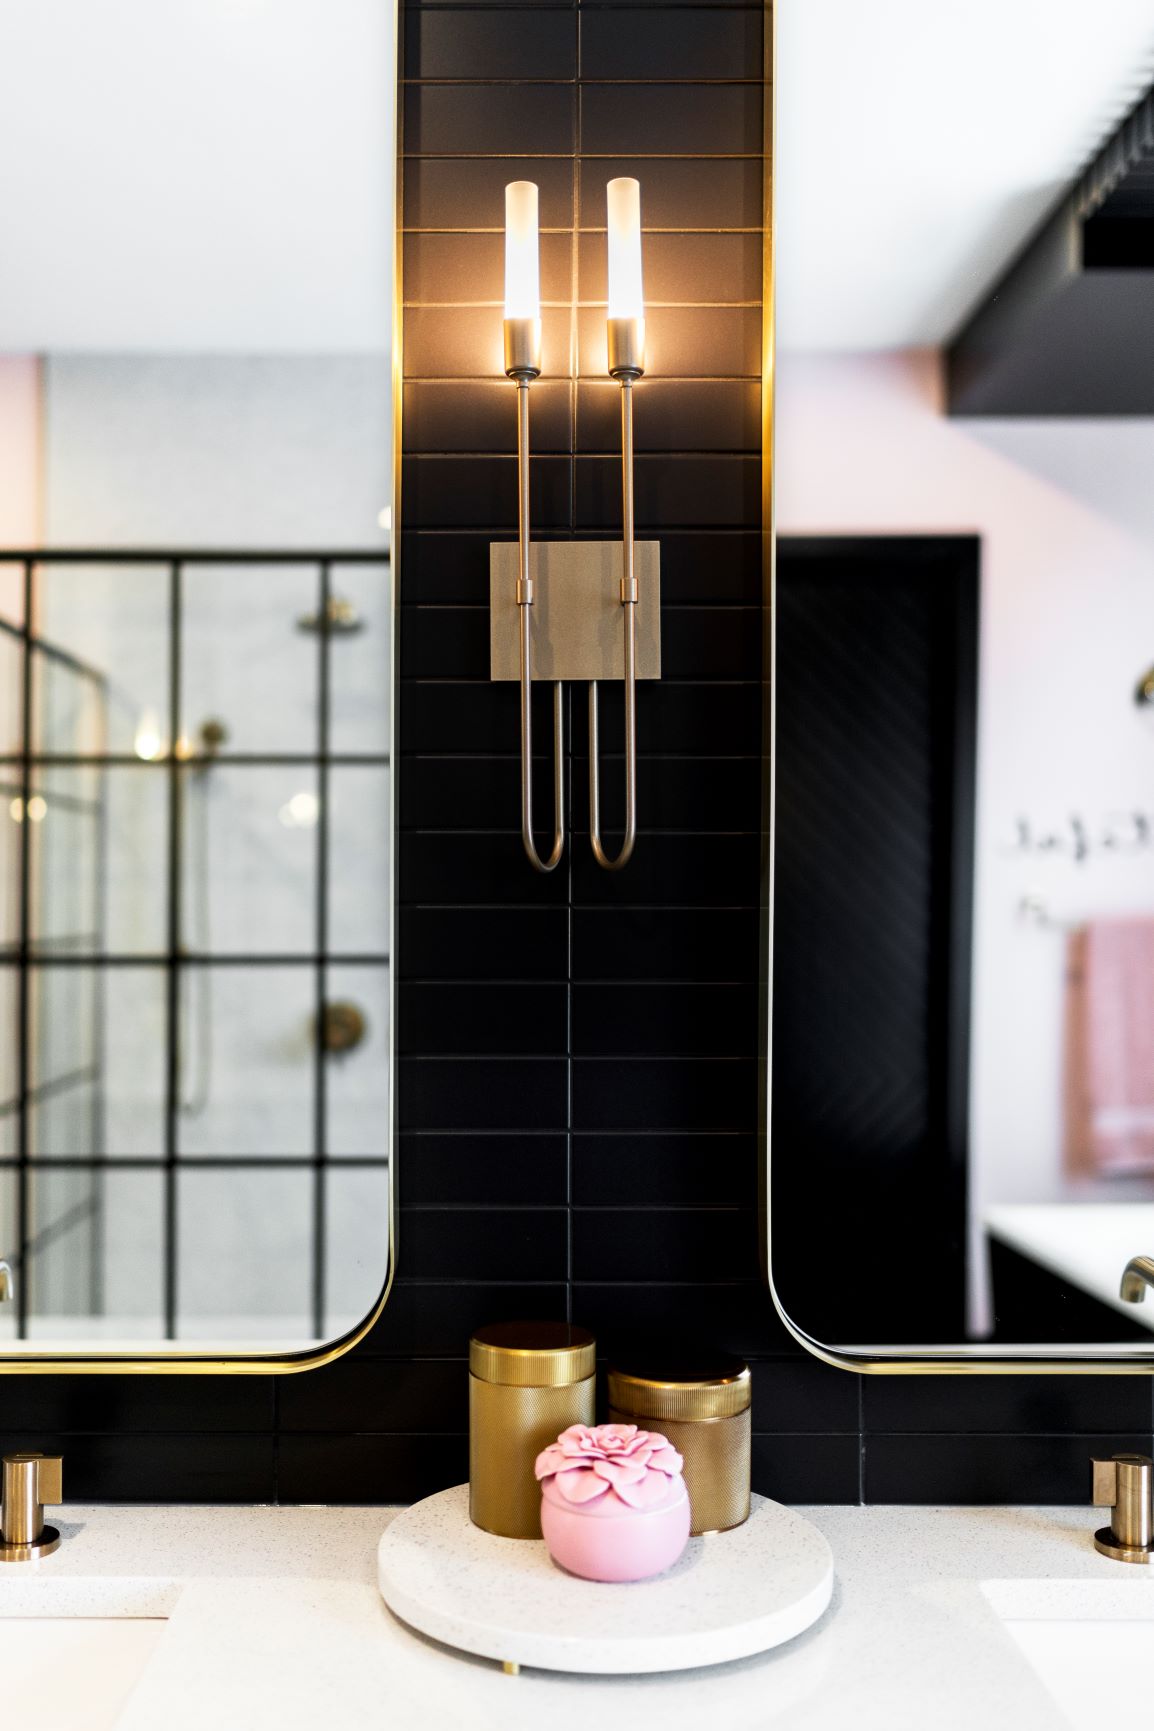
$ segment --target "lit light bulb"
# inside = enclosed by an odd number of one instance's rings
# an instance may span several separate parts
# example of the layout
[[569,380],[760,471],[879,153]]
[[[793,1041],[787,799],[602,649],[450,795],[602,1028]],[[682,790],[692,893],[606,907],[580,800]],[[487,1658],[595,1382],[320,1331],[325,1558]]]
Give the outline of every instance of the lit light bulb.
[[613,319],[644,319],[641,242],[640,187],[636,179],[621,176],[607,183],[608,263],[608,318]]
[[42,822],[47,813],[47,803],[41,795],[32,795],[27,802],[27,812],[30,822],[37,823]]
[[141,713],[134,738],[134,750],[137,757],[144,761],[153,761],[161,755],[162,745],[157,714],[154,709],[146,708]]
[[505,186],[505,318],[537,320],[540,316],[538,190],[536,184],[528,181],[516,181]]
[[22,823],[24,814],[23,801],[18,795],[10,801],[9,808],[9,813],[12,820],[18,824]]
[[319,814],[319,800],[315,794],[305,791],[300,791],[293,795],[280,809],[278,814],[281,823],[288,828],[308,828],[315,827]]
[[392,510],[391,506],[385,506],[380,512],[378,516],[378,526],[387,532],[391,532],[392,526]]

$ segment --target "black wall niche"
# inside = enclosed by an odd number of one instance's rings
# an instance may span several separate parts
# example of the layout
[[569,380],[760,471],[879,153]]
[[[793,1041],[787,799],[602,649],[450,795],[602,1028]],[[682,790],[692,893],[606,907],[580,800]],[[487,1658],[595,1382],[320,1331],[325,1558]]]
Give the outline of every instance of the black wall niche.
[[[70,1499],[382,1503],[413,1498],[466,1476],[466,1337],[477,1323],[525,1315],[572,1317],[595,1328],[605,1348],[637,1326],[704,1335],[755,1360],[755,1484],[793,1501],[1082,1501],[1088,1453],[1150,1446],[1151,1386],[1142,1378],[855,1379],[797,1350],[776,1319],[758,1276],[757,1105],[761,615],[759,403],[763,181],[762,5],[424,3],[404,7],[405,448],[399,767],[399,1276],[381,1321],[361,1347],[324,1370],[286,1377],[6,1377],[0,1380],[0,1433],[6,1446],[61,1448]],[[662,540],[665,678],[640,696],[641,832],[633,864],[616,878],[593,866],[586,831],[584,692],[571,693],[566,721],[573,835],[563,868],[541,880],[519,850],[515,694],[487,682],[487,544],[515,532],[513,398],[500,372],[503,185],[527,177],[541,186],[545,375],[533,389],[536,532],[550,537],[613,536],[617,528],[616,389],[603,375],[603,184],[620,172],[642,181],[651,370],[636,393],[638,533]],[[853,1247],[826,1245],[819,1220],[796,1223],[849,1279]],[[619,749],[618,693],[602,692],[605,742]],[[606,767],[606,814],[620,809],[620,758]]]

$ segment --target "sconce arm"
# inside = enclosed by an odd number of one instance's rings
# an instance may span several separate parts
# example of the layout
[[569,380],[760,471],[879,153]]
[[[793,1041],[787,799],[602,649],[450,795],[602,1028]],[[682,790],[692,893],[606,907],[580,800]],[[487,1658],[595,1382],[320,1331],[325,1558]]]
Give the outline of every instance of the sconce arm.
[[615,859],[610,859],[603,848],[600,831],[598,693],[596,680],[589,683],[589,790],[591,847],[598,865],[609,871],[621,870],[631,859],[636,839],[636,615],[638,590],[634,567],[634,514],[632,386],[641,369],[620,373],[622,416],[623,571],[621,585],[624,637],[625,782],[625,826],[622,846]]
[[530,564],[529,425],[529,386],[532,374],[517,374],[518,392],[519,573],[517,595],[519,613],[521,776],[521,828],[523,847],[530,862],[537,871],[547,874],[556,868],[564,849],[564,765],[562,684],[558,681],[554,686],[554,842],[548,858],[540,858],[533,831],[532,744],[531,607],[533,603],[533,583]]

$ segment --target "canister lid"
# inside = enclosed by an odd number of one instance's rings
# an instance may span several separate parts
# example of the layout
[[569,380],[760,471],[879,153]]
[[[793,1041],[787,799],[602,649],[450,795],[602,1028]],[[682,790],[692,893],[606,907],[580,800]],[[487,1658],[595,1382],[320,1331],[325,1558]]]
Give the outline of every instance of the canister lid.
[[674,1359],[647,1358],[622,1362],[608,1371],[608,1400],[614,1410],[639,1420],[698,1421],[736,1416],[747,1409],[751,1401],[751,1375],[748,1365],[739,1358],[725,1354],[703,1354]]
[[560,1387],[583,1380],[595,1374],[595,1339],[590,1333],[569,1323],[500,1323],[478,1329],[470,1340],[469,1361],[471,1374],[489,1383],[523,1387]]

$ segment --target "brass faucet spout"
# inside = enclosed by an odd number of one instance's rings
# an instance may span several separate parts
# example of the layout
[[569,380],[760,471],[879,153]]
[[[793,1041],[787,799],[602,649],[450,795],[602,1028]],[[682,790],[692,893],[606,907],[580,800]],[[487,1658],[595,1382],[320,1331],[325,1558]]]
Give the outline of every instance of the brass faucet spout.
[[1144,1300],[1147,1287],[1154,1287],[1154,1258],[1143,1255],[1135,1255],[1127,1264],[1123,1274],[1120,1286],[1120,1296],[1123,1301],[1130,1303],[1140,1303]]

